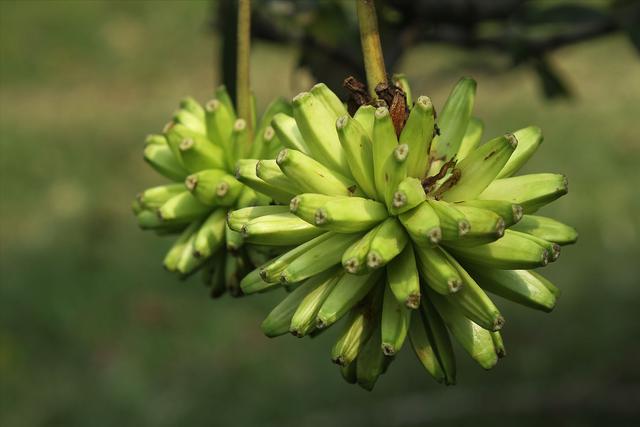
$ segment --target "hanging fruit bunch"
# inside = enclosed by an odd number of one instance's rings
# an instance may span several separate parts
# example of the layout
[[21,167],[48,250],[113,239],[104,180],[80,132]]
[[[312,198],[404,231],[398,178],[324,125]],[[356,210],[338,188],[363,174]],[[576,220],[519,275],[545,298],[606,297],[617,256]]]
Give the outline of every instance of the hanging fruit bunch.
[[[292,196],[289,206],[273,206],[234,210],[229,216],[229,228],[242,234],[247,242],[264,243],[267,234],[273,246],[305,241],[249,273],[240,284],[246,294],[286,287],[290,292],[262,323],[263,332],[271,337],[289,333],[299,337],[319,333],[345,317],[340,335],[331,352],[332,360],[339,365],[344,378],[370,390],[408,338],[420,362],[439,383],[455,384],[456,369],[450,335],[485,369],[491,368],[505,352],[500,331],[505,321],[487,292],[539,310],[550,311],[554,306],[559,290],[535,270],[559,259],[560,247],[577,239],[576,230],[553,219],[533,214],[540,208],[567,193],[567,180],[563,175],[547,173],[513,176],[535,151],[543,139],[539,127],[527,127],[482,143],[483,123],[472,115],[476,84],[472,79],[462,78],[454,88],[437,118],[430,98],[420,95],[413,104],[408,85],[401,78],[392,88],[395,93],[388,104],[383,98],[388,88],[381,88],[377,106],[362,105],[351,116],[335,94],[322,84],[293,98],[293,117],[274,116],[275,133],[285,147],[274,160],[241,161],[236,177],[254,189],[270,194],[264,186],[276,187]],[[270,171],[256,178],[253,169]]]
[[[141,192],[133,203],[133,209],[141,228],[155,231],[159,235],[178,235],[164,259],[164,268],[185,277],[202,268],[205,283],[211,286],[211,295],[216,298],[228,290],[232,296],[240,296],[239,280],[255,266],[274,256],[273,248],[257,245],[245,245],[241,234],[226,226],[226,217],[230,209],[272,204],[272,198],[243,185],[233,176],[234,164],[243,157],[262,158],[274,157],[282,147],[269,124],[273,116],[291,114],[291,105],[280,98],[272,102],[255,128],[255,113],[249,125],[245,119],[238,117],[225,88],[221,87],[216,90],[216,98],[206,103],[204,107],[192,98],[187,98],[182,101],[171,122],[166,125],[162,134],[149,135],[143,154],[146,162],[159,173],[174,182],[153,187]],[[277,188],[270,194],[278,194]],[[276,196],[275,201],[284,200]]]

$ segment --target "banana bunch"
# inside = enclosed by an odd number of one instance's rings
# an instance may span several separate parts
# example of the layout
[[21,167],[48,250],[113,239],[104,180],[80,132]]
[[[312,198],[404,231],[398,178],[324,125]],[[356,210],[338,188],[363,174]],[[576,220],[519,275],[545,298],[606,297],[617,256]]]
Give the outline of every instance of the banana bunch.
[[554,306],[560,290],[534,270],[558,259],[560,246],[577,241],[576,230],[548,217],[535,215],[537,210],[568,192],[564,175],[543,173],[513,176],[543,142],[540,128],[530,126],[481,143],[484,124],[472,115],[476,82],[465,77],[456,84],[437,118],[430,98],[421,95],[413,103],[407,82],[399,79],[395,84],[404,90],[409,112],[398,124],[386,106],[361,105],[352,117],[335,94],[322,84],[293,98],[293,115],[276,114],[271,121],[275,134],[284,147],[274,160],[240,160],[236,170],[237,180],[285,205],[238,208],[228,215],[228,227],[242,236],[245,242],[283,248],[282,254],[265,262],[242,279],[240,286],[245,295],[284,287],[288,293],[261,324],[264,332],[269,338],[289,333],[298,337],[315,336],[341,320],[341,333],[330,354],[346,380],[370,390],[408,339],[415,354],[428,373],[438,382],[455,384],[457,370],[450,336],[482,367],[490,370],[506,352],[500,332],[505,320],[487,293],[548,313]]
[[[270,104],[257,126],[249,126],[245,120],[237,117],[234,107],[225,88],[221,87],[216,90],[216,98],[202,105],[190,97],[182,101],[171,122],[166,125],[162,133],[148,136],[144,150],[144,159],[153,169],[173,182],[141,191],[133,203],[133,210],[142,229],[154,230],[158,235],[179,235],[163,259],[165,268],[184,277],[202,269],[204,283],[210,287],[212,297],[219,297],[227,290],[234,297],[242,294],[239,284],[242,277],[256,265],[260,265],[277,254],[279,249],[257,244],[246,246],[242,234],[229,228],[225,222],[230,209],[268,205],[274,201],[287,202],[275,187],[271,193],[280,195],[274,199],[242,184],[234,175],[235,164],[241,157],[272,158],[283,148],[269,123],[274,115],[291,116],[291,105],[280,98]],[[255,112],[251,120],[256,124]]]

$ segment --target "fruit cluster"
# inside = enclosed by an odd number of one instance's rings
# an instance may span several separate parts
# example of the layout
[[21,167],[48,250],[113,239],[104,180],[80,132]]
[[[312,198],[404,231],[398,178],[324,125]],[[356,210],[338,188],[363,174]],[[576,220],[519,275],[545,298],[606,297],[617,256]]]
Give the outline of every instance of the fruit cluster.
[[[534,215],[538,209],[568,192],[565,176],[547,173],[513,176],[543,142],[539,127],[527,127],[482,143],[483,123],[472,115],[476,84],[472,79],[460,79],[437,117],[429,97],[419,96],[414,103],[407,83],[399,77],[395,82],[403,97],[402,109],[378,99],[378,105],[364,104],[351,116],[339,98],[322,83],[294,98],[291,111],[286,103],[273,103],[259,126],[252,149],[242,142],[244,126],[234,119],[230,102],[212,102],[201,112],[192,101],[184,104],[175,121],[146,148],[159,146],[180,172],[173,175],[149,160],[160,172],[175,179],[186,179],[186,190],[181,183],[143,192],[136,207],[141,225],[162,232],[184,230],[164,264],[185,274],[210,259],[221,287],[238,285],[227,271],[237,272],[250,262],[257,266],[238,283],[244,295],[283,288],[289,292],[261,324],[265,335],[272,337],[288,333],[301,337],[320,333],[343,318],[342,331],[331,352],[345,379],[370,390],[408,338],[418,359],[438,382],[455,384],[456,368],[450,334],[483,368],[491,369],[505,352],[500,332],[504,319],[485,291],[536,309],[550,312],[560,291],[534,270],[558,259],[560,246],[577,240],[576,230],[550,218]],[[214,118],[221,105],[229,112],[224,120]],[[229,175],[235,164],[235,178]]]
[[140,228],[153,230],[159,235],[180,234],[164,258],[164,268],[185,277],[201,269],[205,283],[211,287],[211,295],[216,298],[227,291],[233,296],[243,295],[238,284],[247,272],[276,255],[279,248],[257,245],[244,245],[243,236],[226,225],[227,214],[230,210],[271,203],[272,199],[240,183],[233,175],[236,162],[243,157],[273,158],[282,147],[269,123],[275,114],[291,115],[291,104],[279,98],[270,104],[257,126],[255,113],[250,127],[245,119],[238,118],[225,87],[216,89],[216,98],[202,106],[190,97],[182,101],[171,122],[166,125],[162,134],[148,135],[144,152],[145,161],[159,173],[175,183],[150,188],[138,194],[133,206]]

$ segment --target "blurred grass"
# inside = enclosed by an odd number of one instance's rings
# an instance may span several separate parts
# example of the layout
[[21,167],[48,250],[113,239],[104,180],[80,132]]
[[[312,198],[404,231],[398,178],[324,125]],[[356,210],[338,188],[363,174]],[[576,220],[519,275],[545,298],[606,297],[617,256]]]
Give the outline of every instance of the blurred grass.
[[[135,192],[161,181],[140,159],[144,134],[160,129],[181,97],[190,93],[204,102],[218,82],[215,38],[207,31],[210,3],[191,1],[84,2],[0,1],[0,426],[335,425],[540,425],[630,425],[639,414],[640,382],[637,304],[639,300],[640,143],[637,120],[640,115],[640,65],[629,43],[618,36],[566,49],[551,58],[572,84],[577,97],[567,102],[549,103],[541,98],[534,75],[524,68],[504,73],[500,58],[435,46],[420,47],[409,54],[401,66],[418,92],[428,94],[440,106],[459,75],[474,75],[479,84],[476,112],[485,120],[489,136],[531,124],[543,126],[546,141],[525,170],[563,172],[569,176],[571,193],[545,211],[578,227],[580,244],[565,249],[561,261],[544,270],[564,291],[555,313],[546,315],[498,301],[508,320],[504,333],[509,355],[493,372],[485,373],[459,351],[459,386],[447,388],[435,385],[406,350],[370,394],[343,383],[328,356],[331,334],[301,343],[291,336],[269,341],[259,331],[258,324],[280,295],[211,302],[197,280],[181,283],[161,270],[160,260],[169,243],[139,231],[128,207]],[[290,96],[309,85],[294,68],[295,51],[259,44],[253,55],[253,79],[260,106],[276,95]]]

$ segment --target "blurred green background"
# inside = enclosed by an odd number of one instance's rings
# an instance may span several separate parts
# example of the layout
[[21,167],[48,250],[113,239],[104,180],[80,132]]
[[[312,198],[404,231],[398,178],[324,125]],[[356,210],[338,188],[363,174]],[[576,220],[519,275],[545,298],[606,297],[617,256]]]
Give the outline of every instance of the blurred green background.
[[[575,93],[572,99],[550,102],[541,95],[534,72],[526,68],[500,72],[500,57],[431,44],[409,50],[396,67],[407,74],[417,94],[427,94],[440,106],[460,75],[472,75],[478,82],[476,114],[486,120],[488,136],[536,123],[545,130],[545,142],[525,170],[567,173],[571,193],[544,211],[579,228],[579,244],[564,249],[561,260],[544,271],[564,292],[554,313],[541,314],[498,300],[508,322],[503,332],[509,354],[492,372],[484,372],[459,350],[458,386],[446,387],[435,384],[408,350],[402,353],[371,394],[343,382],[329,358],[332,333],[304,342],[289,336],[271,340],[262,336],[258,325],[281,294],[212,302],[197,280],[182,282],[162,271],[161,258],[171,242],[138,230],[129,204],[137,191],[163,181],[141,161],[144,135],[160,130],[183,95],[206,101],[219,81],[219,38],[210,31],[211,3],[192,1],[74,2],[0,1],[0,424],[4,426],[321,426],[361,426],[562,425],[631,425],[640,418],[640,226],[640,61],[627,38],[616,35],[558,50],[550,58]],[[275,95],[290,97],[314,83],[308,73],[296,69],[297,49],[257,42],[252,57],[253,83],[261,109]]]

